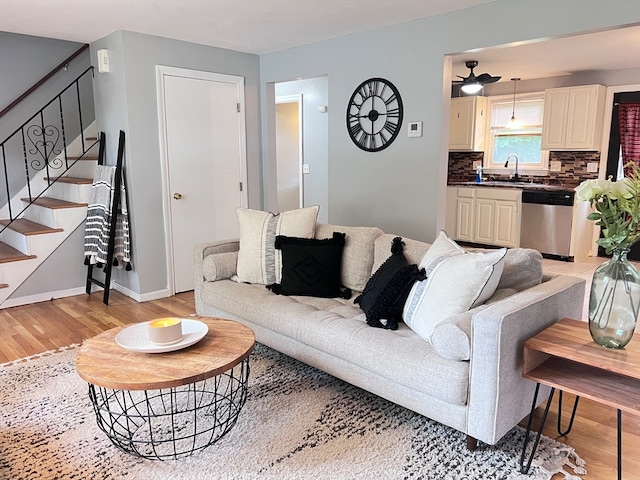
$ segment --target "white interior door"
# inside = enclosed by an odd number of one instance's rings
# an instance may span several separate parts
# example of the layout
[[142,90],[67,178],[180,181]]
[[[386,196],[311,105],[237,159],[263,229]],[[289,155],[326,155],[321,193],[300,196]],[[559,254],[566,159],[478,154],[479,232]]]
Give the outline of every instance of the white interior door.
[[235,210],[238,206],[246,206],[245,182],[245,139],[243,111],[243,78],[163,67],[159,80],[162,84],[161,115],[165,161],[165,197],[170,284],[174,293],[193,289],[193,249],[195,244],[209,241],[238,238],[239,232]]

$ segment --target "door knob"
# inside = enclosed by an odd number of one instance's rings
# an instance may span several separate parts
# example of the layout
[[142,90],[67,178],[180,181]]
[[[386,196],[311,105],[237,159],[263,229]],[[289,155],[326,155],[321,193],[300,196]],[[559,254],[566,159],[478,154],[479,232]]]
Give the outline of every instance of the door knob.
[[182,199],[182,194],[178,193],[174,193],[173,196],[174,199],[178,200]]

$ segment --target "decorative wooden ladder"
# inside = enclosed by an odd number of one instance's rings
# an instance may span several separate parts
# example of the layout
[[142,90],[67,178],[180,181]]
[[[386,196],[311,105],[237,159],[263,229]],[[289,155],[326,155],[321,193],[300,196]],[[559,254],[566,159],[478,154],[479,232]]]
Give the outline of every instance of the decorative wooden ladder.
[[[122,166],[124,151],[125,132],[121,130],[119,137],[118,149],[114,179],[113,195],[111,209],[111,222],[109,226],[108,248],[106,262],[103,270],[105,274],[104,280],[102,281],[93,277],[93,272],[94,264],[89,263],[87,269],[86,292],[90,296],[93,283],[103,288],[103,304],[108,305],[109,300],[111,276],[115,249],[115,242],[118,211],[120,208],[122,173]],[[99,154],[98,165],[104,165],[104,133],[102,133],[100,150]]]

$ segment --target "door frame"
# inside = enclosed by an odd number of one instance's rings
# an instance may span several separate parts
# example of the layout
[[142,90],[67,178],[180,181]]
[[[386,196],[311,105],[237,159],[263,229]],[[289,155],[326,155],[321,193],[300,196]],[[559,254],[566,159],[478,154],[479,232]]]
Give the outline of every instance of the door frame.
[[[303,96],[302,92],[297,94],[275,96],[275,104],[296,103],[298,107],[298,175],[299,189],[298,208],[304,208],[304,176],[303,172],[304,156],[303,133]],[[278,159],[276,154],[276,170],[278,167]],[[276,182],[276,190],[277,188],[277,180]]]
[[[625,85],[607,86],[606,91],[603,126],[600,154],[600,159],[598,177],[600,179],[605,179],[606,177],[609,149],[609,143],[611,131],[611,127],[614,99],[614,95],[617,93],[640,90],[640,84]],[[600,229],[594,225],[591,241],[591,249],[598,257],[599,247],[596,243],[600,236]]]
[[245,208],[248,204],[247,195],[247,161],[245,107],[244,77],[203,71],[180,68],[161,65],[156,65],[156,81],[159,137],[160,147],[160,162],[162,182],[162,200],[167,267],[167,285],[170,295],[175,295],[174,250],[172,232],[172,219],[169,178],[169,166],[165,101],[165,77],[178,77],[235,84],[238,92],[238,115],[240,162],[240,176],[242,184],[241,197],[241,203]]

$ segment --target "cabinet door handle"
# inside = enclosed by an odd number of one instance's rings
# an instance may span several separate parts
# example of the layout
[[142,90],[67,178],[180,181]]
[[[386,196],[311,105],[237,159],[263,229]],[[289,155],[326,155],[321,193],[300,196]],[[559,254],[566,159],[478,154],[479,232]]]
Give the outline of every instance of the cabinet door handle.
[[183,198],[182,196],[183,195],[179,193],[175,193],[174,192],[173,197],[175,200],[179,200]]

